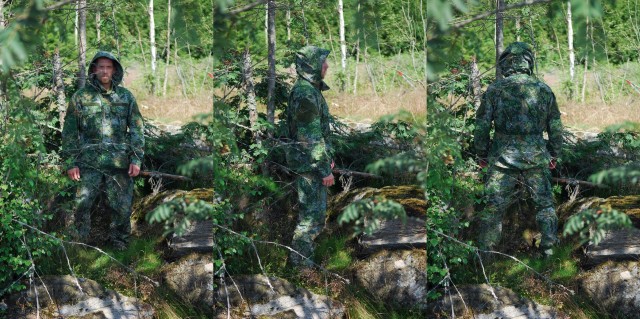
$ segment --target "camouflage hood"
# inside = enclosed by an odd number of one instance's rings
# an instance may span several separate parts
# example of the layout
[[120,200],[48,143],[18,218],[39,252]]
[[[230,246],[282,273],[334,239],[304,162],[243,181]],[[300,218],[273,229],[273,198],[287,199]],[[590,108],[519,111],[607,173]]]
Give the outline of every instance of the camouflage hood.
[[514,42],[509,45],[500,56],[499,61],[499,67],[502,74],[505,77],[515,74],[524,74],[533,75],[533,70],[535,62],[533,52],[531,47],[529,44],[522,42]]
[[329,50],[313,46],[305,46],[296,52],[296,70],[298,75],[302,78],[310,82],[322,91],[330,89],[322,79],[321,74],[322,66],[330,52]]
[[88,72],[87,70],[89,82],[93,87],[100,88],[102,87],[96,77],[92,72],[92,70],[95,64],[97,59],[102,58],[107,58],[113,61],[114,67],[114,72],[112,78],[112,91],[119,85],[120,85],[123,79],[124,73],[123,67],[115,56],[109,52],[105,51],[98,51],[92,59],[89,65]]

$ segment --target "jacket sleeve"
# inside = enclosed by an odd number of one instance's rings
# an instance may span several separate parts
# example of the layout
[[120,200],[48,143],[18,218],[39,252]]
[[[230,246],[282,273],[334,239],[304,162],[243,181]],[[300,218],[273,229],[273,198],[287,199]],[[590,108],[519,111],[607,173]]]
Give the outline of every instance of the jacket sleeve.
[[131,95],[130,113],[128,118],[129,138],[129,146],[132,152],[130,159],[131,164],[134,164],[141,167],[144,155],[144,147],[145,143],[144,132],[144,122],[135,98]]
[[557,102],[553,93],[551,91],[551,98],[548,116],[547,119],[547,125],[546,129],[548,134],[549,142],[548,140],[547,148],[549,152],[552,157],[558,157],[561,151],[563,140],[562,134],[563,128],[561,121],[561,114],[558,107]]
[[492,126],[494,107],[492,100],[491,91],[487,90],[483,96],[481,102],[481,104],[476,113],[476,117],[474,135],[474,146],[477,154],[480,158],[484,158],[488,157],[490,142],[490,131]]
[[61,151],[63,160],[65,161],[64,166],[66,170],[79,166],[78,163],[81,149],[80,128],[79,130],[80,122],[80,116],[77,95],[73,95],[67,107],[62,134],[62,149]]
[[305,159],[305,163],[309,166],[304,169],[315,174],[322,178],[331,174],[329,150],[329,146],[324,137],[321,119],[321,110],[318,102],[314,100],[312,96],[304,96],[297,101],[298,105],[296,109],[295,117],[298,124],[297,136],[298,148],[302,153],[300,157]]

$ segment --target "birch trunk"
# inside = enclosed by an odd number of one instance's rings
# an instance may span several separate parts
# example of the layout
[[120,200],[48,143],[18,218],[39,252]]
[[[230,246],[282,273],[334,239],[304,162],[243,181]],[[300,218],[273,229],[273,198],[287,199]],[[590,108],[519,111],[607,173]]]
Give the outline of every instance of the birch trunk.
[[[0,31],[4,29],[5,24],[4,11],[5,0],[0,0]],[[0,58],[0,66],[4,65],[3,64],[2,60]],[[0,98],[0,104],[2,100]],[[1,109],[1,105],[0,107]]]
[[[344,11],[343,0],[338,0],[339,27],[340,48],[341,54],[341,65],[342,71],[346,79],[346,49],[345,32]],[[341,91],[344,91],[347,84],[346,81],[343,81]]]
[[155,36],[155,25],[153,4],[153,0],[149,0],[149,5],[148,10],[150,26],[149,37],[150,37],[151,65],[152,78],[151,81],[151,93],[155,95],[156,91],[157,76],[156,72],[157,66],[156,68],[157,56]]
[[290,42],[291,40],[291,11],[290,7],[287,7],[286,16],[287,37],[287,42]]
[[496,79],[501,79],[502,75],[499,68],[499,58],[502,53],[504,49],[504,42],[503,44],[504,38],[503,32],[504,22],[504,0],[496,0],[496,7],[497,5],[496,11],[495,34],[496,70]]
[[78,88],[83,88],[86,83],[86,51],[87,47],[86,42],[86,0],[77,0],[78,10],[78,22],[79,42],[78,46],[79,58],[78,64],[79,68],[78,73],[78,80],[77,84]]
[[275,23],[276,5],[274,0],[268,0],[267,4],[268,12],[268,84],[267,109],[267,119],[269,123],[273,124],[275,119],[275,89],[276,75],[275,70],[276,34]]
[[480,80],[480,74],[476,59],[476,56],[473,56],[471,60],[471,88],[473,96],[473,103],[476,111],[479,107],[481,102],[481,96],[482,96]]
[[520,37],[521,29],[521,20],[520,16],[517,16],[515,19],[516,37],[516,41],[519,42],[521,41],[521,35]]
[[64,123],[64,119],[66,115],[66,99],[64,91],[64,85],[62,73],[62,65],[59,50],[59,48],[55,48],[53,59],[53,75],[54,85],[53,90],[56,97],[56,102],[58,110],[59,116],[60,130],[62,130]]
[[171,29],[170,25],[171,19],[171,0],[168,0],[168,4],[167,27],[167,31],[166,54],[166,63],[164,79],[163,86],[163,96],[166,96],[167,90],[168,75],[168,71],[170,63],[170,57],[171,49],[170,51],[171,37]]
[[100,42],[101,40],[101,31],[100,27],[101,19],[100,11],[97,11],[96,14],[96,30],[97,42]]
[[573,34],[572,17],[571,0],[567,1],[567,34],[569,57],[569,63],[570,83],[571,89],[569,98],[573,99],[575,84],[575,53],[573,43]]

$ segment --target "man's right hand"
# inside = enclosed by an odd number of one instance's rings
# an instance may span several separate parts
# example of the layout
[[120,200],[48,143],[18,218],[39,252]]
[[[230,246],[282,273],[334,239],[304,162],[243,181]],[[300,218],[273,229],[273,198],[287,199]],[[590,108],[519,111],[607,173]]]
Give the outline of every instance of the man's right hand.
[[478,159],[478,164],[481,169],[483,169],[487,167],[488,165],[488,163],[486,159],[485,158],[482,158]]
[[68,170],[67,173],[70,179],[74,181],[79,181],[80,179],[80,170],[78,167],[74,167],[74,168]]
[[329,187],[333,185],[334,185],[335,181],[333,174],[331,172],[331,174],[327,176],[322,178],[322,182],[323,186]]

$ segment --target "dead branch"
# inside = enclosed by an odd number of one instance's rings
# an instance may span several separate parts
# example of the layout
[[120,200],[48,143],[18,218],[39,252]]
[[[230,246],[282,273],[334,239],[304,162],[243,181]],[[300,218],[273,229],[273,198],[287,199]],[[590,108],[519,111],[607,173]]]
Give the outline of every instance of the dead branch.
[[610,188],[606,185],[593,183],[576,179],[570,178],[559,178],[553,177],[552,180],[553,182],[571,185],[578,185],[587,187],[598,188],[605,188],[603,189]]
[[165,173],[154,171],[141,171],[139,175],[143,177],[149,177],[164,178],[181,181],[191,181],[191,178],[184,176]]

